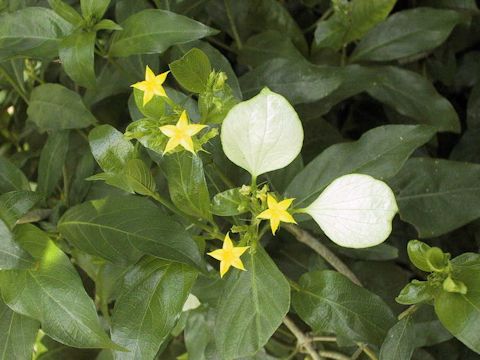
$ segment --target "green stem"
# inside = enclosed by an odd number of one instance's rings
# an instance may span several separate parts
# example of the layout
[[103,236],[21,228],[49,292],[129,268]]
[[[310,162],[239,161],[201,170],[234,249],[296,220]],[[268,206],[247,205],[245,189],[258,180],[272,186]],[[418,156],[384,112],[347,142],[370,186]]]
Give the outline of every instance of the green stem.
[[236,186],[224,173],[213,161],[211,164],[211,165],[217,174],[224,183],[224,184],[230,188],[235,188]]
[[231,9],[230,7],[229,0],[224,0],[225,7],[228,19],[230,23],[232,34],[236,44],[239,50],[241,50],[243,46],[242,42],[238,33],[237,28],[235,24]]
[[401,320],[406,317],[411,315],[416,312],[419,308],[419,305],[415,305],[417,304],[413,305],[412,305],[409,307],[404,311],[398,315],[398,320]]
[[292,224],[283,224],[283,227],[294,236],[299,242],[303,243],[312,249],[316,252],[323,258],[336,270],[341,273],[348,278],[354,283],[360,286],[362,286],[360,281],[352,271],[329,249],[309,233],[296,225]]
[[4,69],[0,67],[0,76],[3,76],[10,84],[19,95],[20,95],[27,105],[29,104],[29,101],[26,94],[21,89],[16,83],[8,74]]

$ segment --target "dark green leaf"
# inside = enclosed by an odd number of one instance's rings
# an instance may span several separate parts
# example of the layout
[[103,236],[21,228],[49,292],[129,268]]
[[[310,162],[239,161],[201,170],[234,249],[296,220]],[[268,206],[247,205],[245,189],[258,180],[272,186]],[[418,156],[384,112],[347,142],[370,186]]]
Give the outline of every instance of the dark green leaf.
[[336,2],[334,6],[335,12],[329,19],[319,22],[315,31],[315,37],[314,46],[317,48],[331,48],[336,50],[340,49],[343,45],[362,37],[373,27],[385,19],[395,4],[396,0],[379,0],[375,1],[365,0],[353,0],[349,2]]
[[220,301],[215,328],[215,338],[218,350],[223,358],[229,359],[253,355],[265,344],[280,325],[288,311],[290,303],[290,287],[285,278],[267,254],[264,249],[259,246],[243,256],[246,271],[230,270],[233,272],[226,279],[225,289]]
[[162,165],[168,184],[170,196],[174,204],[180,209],[186,213],[196,217],[200,217],[206,219],[211,219],[209,194],[205,179],[202,160],[198,155],[194,155],[186,151],[182,151],[165,156]]
[[20,169],[19,169],[11,162],[6,158],[0,155],[0,193],[4,193],[17,190],[30,190],[30,186],[28,180]]
[[458,116],[450,102],[438,94],[436,90],[430,82],[422,76],[410,71],[405,70],[392,66],[386,67],[374,68],[378,75],[377,80],[366,90],[371,96],[395,109],[398,113],[412,118],[419,122],[431,125],[437,128],[438,131],[443,131],[460,132],[460,124]]
[[129,352],[115,352],[115,359],[153,359],[164,341],[167,340],[180,314],[197,274],[193,269],[181,264],[168,262],[153,258],[145,258],[126,275],[124,284],[119,297],[116,302],[112,322],[112,339],[129,350]]
[[71,30],[71,25],[50,9],[39,7],[28,7],[12,13],[5,13],[0,16],[0,60],[17,56],[38,57],[53,57],[57,55],[58,44],[59,40]]
[[70,346],[76,347],[109,348],[116,347],[107,336],[102,327],[97,316],[94,304],[85,291],[81,280],[67,256],[52,242],[44,232],[31,225],[22,225],[15,228],[15,234],[20,244],[32,254],[39,263],[35,270],[13,270],[0,272],[0,287],[4,301],[14,311],[40,321],[44,332],[54,339]]
[[162,10],[144,10],[132,15],[119,25],[124,29],[114,35],[110,49],[110,56],[123,57],[135,54],[158,53],[162,53],[171,46],[177,44],[191,41],[215,34],[216,31],[200,23],[186,17]]
[[304,60],[303,56],[300,52],[294,45],[291,39],[287,37],[282,33],[270,30],[250,37],[239,52],[238,61],[244,64],[255,67],[267,62],[273,58],[285,58],[300,61]]
[[80,2],[82,15],[87,19],[91,19],[98,20],[102,19],[103,16],[108,8],[109,4],[110,4],[110,0],[81,0]]
[[[453,230],[472,221],[480,216],[480,209],[478,205],[480,198],[480,185],[478,181],[480,174],[480,165],[428,158],[415,158],[408,161],[400,172],[390,183],[395,192],[401,218],[415,226],[421,238],[435,237]],[[445,216],[446,212],[450,215]]]
[[456,24],[462,20],[462,16],[456,11],[425,8],[414,8],[416,9],[407,10],[396,13],[370,31],[362,40],[356,48],[351,57],[351,61],[389,61],[415,55],[419,53],[430,51],[444,42]]
[[340,85],[342,80],[340,71],[335,68],[327,66],[317,66],[309,63],[305,60],[300,61],[289,59],[274,59],[252,70],[239,79],[243,93],[247,99],[257,94],[260,90],[266,86],[272,90],[286,97],[291,103],[295,104],[313,102],[323,98],[328,95]]
[[132,143],[124,138],[123,134],[110,125],[105,125],[96,126],[89,134],[90,149],[95,159],[102,169],[106,172],[118,173],[124,169],[127,162],[136,157],[136,152]]
[[168,260],[176,261],[200,267],[202,262],[197,245],[183,227],[164,214],[160,209],[147,199],[133,196],[128,197],[112,197],[88,202],[69,209],[61,219],[58,225],[59,232],[79,249],[93,255],[99,256],[116,263],[132,263],[138,260],[144,253]]
[[124,173],[127,178],[127,181],[132,190],[137,193],[143,195],[151,196],[156,190],[156,184],[149,167],[147,167],[143,161],[139,159],[132,159],[127,162]]
[[433,299],[434,289],[427,281],[413,280],[403,288],[400,293],[396,298],[396,301],[401,304],[407,305],[411,305],[420,303],[429,302]]
[[94,67],[94,52],[96,36],[95,32],[76,31],[65,38],[60,42],[59,55],[66,73],[78,84],[85,87],[95,87],[96,82]]
[[96,119],[84,105],[80,96],[76,93],[58,84],[44,84],[34,88],[31,94],[29,106],[27,112],[30,119],[43,131],[49,130],[74,129],[84,128],[96,123]]
[[4,303],[0,299],[0,340],[0,350],[0,360],[10,360],[14,359],[19,360],[24,360],[32,359],[35,339],[40,324],[36,321],[27,317],[14,312]]
[[210,73],[212,70],[209,59],[205,53],[197,48],[193,48],[185,54],[182,58],[171,63],[169,65],[171,71],[178,83],[187,90],[196,93],[200,93],[205,90]]
[[50,134],[42,150],[38,170],[38,185],[37,190],[47,198],[53,193],[57,184],[62,176],[63,167],[65,162],[69,145],[69,131],[59,131]]
[[407,316],[398,322],[389,330],[386,338],[381,347],[380,352],[379,359],[384,360],[410,360],[415,349],[415,344],[416,334],[412,316]]
[[427,126],[389,125],[376,128],[367,132],[356,142],[346,143],[333,145],[320,154],[303,169],[293,180],[286,190],[288,195],[296,198],[299,205],[319,194],[331,181],[340,176],[352,173],[360,173],[370,175],[379,179],[387,179],[395,175],[402,167],[405,162],[415,149],[428,141],[434,134],[434,128]]
[[207,42],[198,40],[200,41],[195,41],[184,44],[180,44],[175,47],[183,54],[184,54],[189,50],[193,48],[198,48],[204,52],[208,56],[213,69],[217,71],[221,71],[227,74],[227,83],[230,87],[235,95],[236,98],[241,99],[242,97],[240,88],[237,77],[231,66],[230,62],[223,56],[221,52]]
[[18,191],[13,191],[0,195],[0,218],[6,223],[9,228],[13,228],[18,220],[23,216],[37,204],[43,197],[37,193],[29,191],[23,190],[16,190]]
[[233,188],[217,194],[213,197],[212,202],[212,213],[219,216],[234,216],[239,215],[248,211],[249,200],[246,196],[242,195],[239,188]]
[[479,254],[467,253],[452,260],[455,277],[465,283],[468,290],[466,294],[441,291],[435,299],[435,312],[444,326],[458,339],[475,352],[480,353],[480,258]]
[[0,269],[26,269],[34,267],[35,265],[34,259],[24,250],[20,246],[14,239],[14,236],[4,221],[0,219]]
[[394,323],[394,316],[389,307],[376,295],[354,284],[338,272],[328,270],[306,273],[300,279],[300,290],[293,292],[292,305],[300,317],[316,331],[321,332],[332,332],[353,341],[359,341],[377,345],[381,344],[389,329]]
[[66,3],[62,0],[48,0],[50,7],[59,15],[64,19],[70,23],[74,25],[78,25],[82,23],[83,19],[81,15],[71,6]]

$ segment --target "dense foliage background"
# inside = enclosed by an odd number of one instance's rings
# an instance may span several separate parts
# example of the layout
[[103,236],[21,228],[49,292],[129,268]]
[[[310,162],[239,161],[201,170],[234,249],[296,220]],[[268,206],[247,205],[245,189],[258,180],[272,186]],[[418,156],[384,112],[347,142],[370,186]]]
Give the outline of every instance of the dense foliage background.
[[[302,359],[315,353],[323,359],[478,359],[480,351],[480,259],[480,204],[480,12],[474,0],[283,0],[98,0],[72,1],[0,0],[0,293],[0,359],[70,359],[283,359]],[[206,246],[201,231],[190,229],[188,222],[158,223],[169,211],[145,198],[145,188],[114,182],[134,148],[121,135],[130,123],[158,110],[139,107],[129,85],[143,80],[146,64],[158,74],[193,48],[203,50],[215,71],[225,73],[228,79],[199,91],[178,73],[166,81],[169,96],[189,109],[192,119],[208,118],[219,125],[232,105],[255,95],[266,85],[292,102],[304,126],[305,138],[302,154],[289,167],[263,176],[278,193],[305,200],[318,193],[337,176],[356,172],[369,174],[390,184],[400,207],[389,240],[376,247],[358,250],[341,248],[329,241],[312,220],[273,236],[267,231],[261,240],[267,251],[257,255],[267,278],[235,281],[235,275],[221,281],[214,269],[207,276],[184,264],[198,264],[196,240],[202,250]],[[250,183],[247,174],[225,159],[217,137],[212,139],[202,162],[187,165],[192,168],[162,164],[152,141],[132,142],[154,177],[130,166],[128,176],[146,181],[166,197],[179,189],[191,194],[190,202],[206,205],[208,213],[208,201],[196,186],[194,175],[204,171],[210,197],[230,187]],[[400,305],[395,299],[411,279],[434,282],[450,264],[447,255],[439,255],[425,266],[426,248],[412,243],[417,252],[407,257],[407,242],[417,238],[455,257],[453,272],[469,291],[454,283],[432,292],[411,286],[400,301],[414,306]],[[167,255],[181,263],[140,256],[159,252],[145,241],[161,233],[183,243],[182,255]],[[287,278],[291,281],[292,297],[289,318],[277,324],[275,308],[288,306]],[[261,303],[248,296],[237,301],[243,289],[259,285]],[[193,310],[181,309],[190,291],[202,304]],[[237,325],[252,315],[258,326],[251,331]],[[190,184],[171,185],[180,175],[193,179]],[[82,228],[81,222],[97,221],[103,228]],[[103,171],[103,182],[84,180]],[[122,242],[120,248],[109,248],[108,238]],[[222,219],[223,233],[229,230],[229,219]],[[191,233],[187,240],[180,239],[185,227]],[[105,148],[115,150],[104,159]],[[108,231],[121,228],[123,236]]]

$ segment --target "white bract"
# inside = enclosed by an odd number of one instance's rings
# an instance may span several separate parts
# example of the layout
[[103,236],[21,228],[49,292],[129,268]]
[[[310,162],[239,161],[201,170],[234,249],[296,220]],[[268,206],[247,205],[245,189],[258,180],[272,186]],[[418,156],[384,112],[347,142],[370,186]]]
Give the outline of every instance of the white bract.
[[314,219],[329,238],[338,245],[351,248],[364,248],[377,245],[385,241],[391,232],[391,222],[398,209],[393,192],[386,184],[367,175],[357,174],[351,174],[335,179],[306,210]]
[[221,138],[223,149],[226,155],[232,162],[248,171],[254,177],[264,173],[282,168],[291,163],[300,152],[303,141],[303,128],[296,112],[284,97],[265,88],[258,95],[247,101],[242,102],[234,106],[229,112],[222,125]]

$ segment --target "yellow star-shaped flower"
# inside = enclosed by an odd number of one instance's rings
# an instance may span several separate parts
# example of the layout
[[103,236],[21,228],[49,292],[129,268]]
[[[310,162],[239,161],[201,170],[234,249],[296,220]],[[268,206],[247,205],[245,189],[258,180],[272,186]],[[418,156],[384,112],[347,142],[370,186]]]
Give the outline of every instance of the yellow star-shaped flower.
[[166,153],[174,149],[179,145],[180,145],[187,150],[195,154],[192,137],[206,127],[206,125],[194,124],[189,124],[186,112],[184,109],[176,125],[167,125],[160,127],[160,131],[165,135],[170,138],[168,142],[164,151]]
[[270,226],[274,236],[279,226],[280,222],[292,223],[296,223],[293,217],[287,210],[290,206],[294,200],[293,198],[284,200],[277,202],[275,198],[271,194],[267,194],[267,201],[268,209],[259,214],[256,218],[261,219],[270,220]]
[[240,257],[250,246],[240,247],[234,247],[228,233],[227,233],[224,240],[222,249],[218,249],[212,252],[210,252],[207,254],[220,261],[220,274],[222,279],[225,274],[230,268],[232,266],[238,269],[245,271],[244,265],[240,258]]
[[144,92],[143,101],[143,106],[145,106],[153,97],[155,95],[166,97],[168,97],[162,85],[165,81],[169,71],[156,75],[154,73],[147,64],[146,69],[145,80],[131,85],[131,86]]

